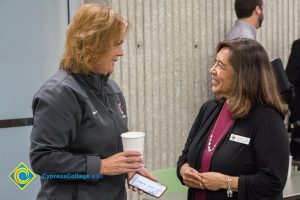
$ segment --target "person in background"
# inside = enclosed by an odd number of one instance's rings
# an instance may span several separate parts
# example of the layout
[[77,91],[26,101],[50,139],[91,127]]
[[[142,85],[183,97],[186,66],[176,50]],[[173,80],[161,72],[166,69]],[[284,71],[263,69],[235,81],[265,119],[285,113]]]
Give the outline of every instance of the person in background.
[[188,200],[212,200],[227,199],[260,200],[264,199],[283,200],[283,192],[287,177],[289,158],[289,148],[287,132],[283,120],[287,112],[287,108],[279,94],[274,73],[265,49],[257,41],[249,39],[239,39],[220,42],[218,46],[214,64],[210,70],[212,81],[212,91],[217,95],[216,99],[210,100],[203,104],[191,128],[182,153],[177,162],[177,176],[183,184],[189,187]]
[[243,38],[256,39],[256,35],[257,29],[261,27],[264,18],[263,7],[263,1],[261,0],[235,0],[235,11],[238,19],[236,20],[235,24],[228,33],[225,38],[226,40],[230,40],[238,38]]
[[130,178],[134,173],[138,172],[150,178],[154,179],[143,166],[143,161],[140,153],[136,151],[123,151],[120,134],[128,131],[126,106],[124,97],[118,85],[109,76],[114,70],[116,63],[123,54],[122,45],[125,36],[129,28],[129,22],[110,9],[96,4],[85,4],[80,7],[67,29],[65,50],[61,59],[59,71],[54,75],[38,90],[33,99],[33,126],[31,134],[30,160],[33,171],[41,176],[41,187],[37,196],[37,200],[72,200],[76,199],[85,200],[126,200],[125,180]]
[[[264,18],[263,5],[263,0],[235,0],[235,9],[238,20],[236,20],[235,24],[225,37],[225,40],[229,40],[241,38],[256,39],[256,33],[257,29],[261,27]],[[271,62],[274,68],[275,73],[278,84],[280,89],[279,91],[285,102],[289,103],[290,99],[292,99],[294,95],[293,87],[290,87],[290,83],[285,81],[287,77],[280,59],[279,57]]]
[[295,97],[291,103],[289,103],[289,106],[291,114],[289,118],[289,127],[291,131],[292,135],[290,145],[290,150],[294,160],[299,161],[300,161],[300,58],[300,39],[294,41],[292,46],[291,53],[289,57],[288,63],[286,68],[286,72],[289,80],[293,86],[294,87]]

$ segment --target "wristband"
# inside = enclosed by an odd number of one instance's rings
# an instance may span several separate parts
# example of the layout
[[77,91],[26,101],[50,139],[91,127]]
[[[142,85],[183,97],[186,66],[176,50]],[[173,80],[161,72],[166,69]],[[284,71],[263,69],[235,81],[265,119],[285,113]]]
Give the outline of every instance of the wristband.
[[226,181],[228,186],[227,191],[227,196],[228,198],[232,198],[233,191],[231,189],[232,178],[229,176],[228,176]]

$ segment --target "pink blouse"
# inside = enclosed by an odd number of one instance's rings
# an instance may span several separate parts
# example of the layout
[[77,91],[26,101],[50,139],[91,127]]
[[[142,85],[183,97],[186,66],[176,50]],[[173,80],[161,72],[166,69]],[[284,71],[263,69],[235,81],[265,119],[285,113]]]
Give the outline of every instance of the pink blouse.
[[[231,126],[233,125],[234,121],[232,117],[230,112],[229,112],[227,103],[224,103],[224,104],[215,124],[214,125],[208,137],[207,143],[204,150],[199,171],[200,173],[205,172],[209,172],[211,159],[213,155],[214,151],[222,139],[227,133]],[[206,200],[206,194],[205,190],[203,190],[199,189],[196,193],[196,200]]]

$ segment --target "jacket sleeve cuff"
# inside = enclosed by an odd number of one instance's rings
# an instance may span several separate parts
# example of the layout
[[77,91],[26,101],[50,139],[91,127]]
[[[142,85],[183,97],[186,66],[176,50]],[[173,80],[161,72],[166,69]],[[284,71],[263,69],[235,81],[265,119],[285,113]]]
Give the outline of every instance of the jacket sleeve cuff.
[[240,177],[239,175],[238,186],[238,195],[239,193],[238,198],[238,200],[243,200],[241,199],[247,198],[242,194],[246,194],[247,192],[245,188],[245,185],[246,177],[242,175]]
[[100,174],[100,169],[101,165],[100,167],[101,160],[99,156],[94,155],[91,155],[87,156],[87,174],[92,175],[100,175],[96,177],[102,178],[102,176]]

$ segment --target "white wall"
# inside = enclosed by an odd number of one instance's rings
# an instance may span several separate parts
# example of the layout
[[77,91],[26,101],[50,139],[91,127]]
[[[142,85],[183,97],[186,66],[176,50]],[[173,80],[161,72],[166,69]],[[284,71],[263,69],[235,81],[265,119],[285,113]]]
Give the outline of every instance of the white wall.
[[[0,120],[19,118],[28,118],[32,117],[31,104],[33,96],[39,87],[54,73],[58,70],[59,62],[63,50],[65,39],[65,30],[67,26],[67,0],[0,0],[0,66],[1,70],[0,77],[0,90],[1,94],[0,107]],[[22,191],[7,177],[20,162],[24,162],[30,168],[29,155],[31,125],[26,127],[0,128],[0,199],[10,200],[15,200],[19,199],[30,200],[35,199],[38,190],[40,186],[39,176]]]

